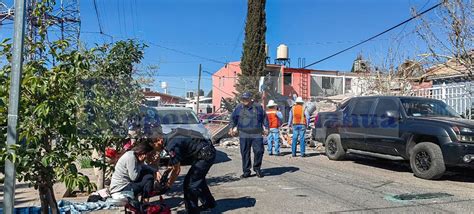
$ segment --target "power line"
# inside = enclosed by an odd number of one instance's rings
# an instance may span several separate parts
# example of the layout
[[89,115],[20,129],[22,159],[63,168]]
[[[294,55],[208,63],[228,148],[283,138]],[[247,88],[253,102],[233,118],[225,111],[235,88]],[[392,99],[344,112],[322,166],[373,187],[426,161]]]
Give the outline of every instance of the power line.
[[235,79],[239,77],[234,77],[220,76],[207,71],[203,71],[203,72],[211,75],[212,76],[218,77],[220,78],[224,78]]
[[234,52],[237,47],[239,42],[240,42],[241,38],[245,31],[246,18],[245,17],[242,25],[242,30],[240,31],[239,32],[238,36],[233,47],[231,52],[231,56],[232,56]]
[[382,35],[407,23],[414,19],[415,19],[428,12],[438,7],[444,3],[442,1],[434,6],[420,13],[418,13],[414,16],[380,33],[349,47],[338,52],[329,56],[312,63],[308,65],[303,67],[304,68],[306,68],[324,61],[338,55],[356,47],[369,41],[378,37]]
[[214,88],[229,96],[236,96],[231,94],[230,94],[225,91],[214,85],[212,85],[214,90]]
[[104,5],[98,4],[99,11],[101,11],[101,13],[103,16],[103,31],[105,31],[110,30],[106,27],[106,23],[108,23],[110,19],[107,13],[109,12],[105,9],[104,10]]
[[99,27],[100,32],[102,33],[103,31],[102,25],[101,23],[100,16],[97,4],[97,0],[94,0],[93,2],[96,15]]
[[116,1],[117,5],[117,13],[119,20],[119,26],[120,34],[123,35],[122,30],[122,25],[123,27],[122,21],[122,17],[120,13],[120,0],[118,0]]
[[121,4],[122,8],[122,12],[125,30],[125,36],[128,36],[128,29],[127,25],[128,19],[126,17],[126,13],[127,15],[125,7],[126,5],[125,0],[121,1],[118,1],[123,3]]
[[226,65],[227,63],[222,61],[206,57],[202,56],[187,52],[179,50],[172,48],[167,47],[151,42],[147,42],[151,45],[164,49],[178,53],[189,56],[201,59],[212,62],[220,64],[222,64]]

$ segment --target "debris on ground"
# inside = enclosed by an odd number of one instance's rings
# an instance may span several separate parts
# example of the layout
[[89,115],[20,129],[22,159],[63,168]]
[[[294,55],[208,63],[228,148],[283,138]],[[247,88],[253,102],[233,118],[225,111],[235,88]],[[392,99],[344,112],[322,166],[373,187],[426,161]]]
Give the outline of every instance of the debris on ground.
[[231,137],[233,138],[225,138],[220,140],[219,146],[229,148],[235,148],[239,147],[240,143],[239,142],[239,138],[235,137]]

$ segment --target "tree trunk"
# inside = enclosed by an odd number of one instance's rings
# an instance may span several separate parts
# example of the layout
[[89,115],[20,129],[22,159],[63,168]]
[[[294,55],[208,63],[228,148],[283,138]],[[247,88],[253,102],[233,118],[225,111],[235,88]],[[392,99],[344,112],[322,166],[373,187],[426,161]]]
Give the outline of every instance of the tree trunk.
[[39,192],[41,204],[41,213],[46,214],[48,214],[50,208],[52,214],[58,214],[59,212],[58,206],[55,198],[52,186],[52,184],[47,183],[39,186]]

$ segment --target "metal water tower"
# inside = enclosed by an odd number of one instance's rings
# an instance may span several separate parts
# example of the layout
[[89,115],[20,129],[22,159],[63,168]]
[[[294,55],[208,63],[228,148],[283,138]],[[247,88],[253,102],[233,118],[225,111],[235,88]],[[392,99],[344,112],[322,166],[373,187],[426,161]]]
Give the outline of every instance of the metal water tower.
[[275,64],[284,65],[288,67],[290,67],[289,49],[287,45],[283,44],[280,44],[277,49],[277,56],[275,60]]
[[161,88],[164,89],[164,93],[167,94],[168,94],[168,83],[166,82],[161,82]]

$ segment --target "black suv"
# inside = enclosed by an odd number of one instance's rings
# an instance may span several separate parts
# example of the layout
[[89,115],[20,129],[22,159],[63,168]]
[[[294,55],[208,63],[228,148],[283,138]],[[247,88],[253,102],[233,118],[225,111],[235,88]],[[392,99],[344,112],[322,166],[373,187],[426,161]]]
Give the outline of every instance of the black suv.
[[317,115],[315,138],[325,144],[327,158],[334,160],[341,160],[349,149],[375,155],[380,154],[387,156],[398,156],[410,161],[410,165],[415,176],[426,179],[437,179],[443,175],[447,166],[469,166],[474,159],[474,121],[464,119],[445,103],[439,100],[413,97],[372,96],[351,98],[337,108],[336,112],[322,112]]

